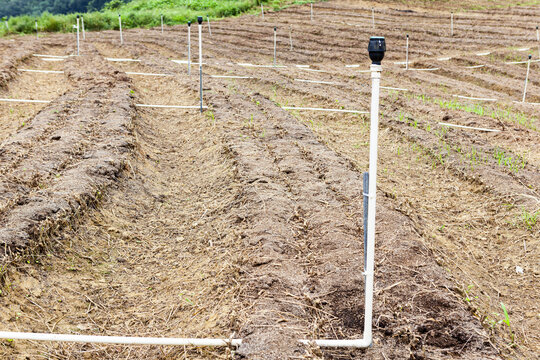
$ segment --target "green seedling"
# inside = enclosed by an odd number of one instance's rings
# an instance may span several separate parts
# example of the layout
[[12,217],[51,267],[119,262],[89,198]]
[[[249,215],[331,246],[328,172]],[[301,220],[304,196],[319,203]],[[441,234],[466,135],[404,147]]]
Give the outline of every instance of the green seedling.
[[508,313],[505,305],[501,301],[501,307],[503,310],[504,318],[502,321],[502,323],[506,324],[510,333],[512,344],[514,343],[514,334],[511,327],[510,322],[509,314]]
[[534,212],[530,212],[523,208],[522,211],[521,216],[521,220],[528,230],[533,230],[537,223],[538,219],[540,215],[540,210]]

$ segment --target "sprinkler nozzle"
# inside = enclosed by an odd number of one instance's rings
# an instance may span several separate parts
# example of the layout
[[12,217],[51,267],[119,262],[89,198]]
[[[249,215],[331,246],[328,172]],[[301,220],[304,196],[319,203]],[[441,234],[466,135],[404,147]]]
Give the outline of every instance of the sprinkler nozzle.
[[385,39],[384,37],[371,37],[369,41],[368,50],[370,59],[371,59],[373,64],[377,65],[381,65],[381,61],[383,60],[386,50]]
[[198,24],[202,24],[203,20],[203,17],[202,16],[198,16],[197,20],[198,22]]

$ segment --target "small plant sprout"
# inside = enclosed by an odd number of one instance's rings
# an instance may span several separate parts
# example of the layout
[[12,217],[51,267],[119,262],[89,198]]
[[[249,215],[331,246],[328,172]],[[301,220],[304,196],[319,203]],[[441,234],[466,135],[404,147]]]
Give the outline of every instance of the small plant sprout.
[[501,301],[501,307],[503,311],[504,317],[504,318],[502,321],[502,323],[506,324],[510,333],[512,344],[514,344],[514,334],[511,327],[509,315],[507,311],[506,306]]

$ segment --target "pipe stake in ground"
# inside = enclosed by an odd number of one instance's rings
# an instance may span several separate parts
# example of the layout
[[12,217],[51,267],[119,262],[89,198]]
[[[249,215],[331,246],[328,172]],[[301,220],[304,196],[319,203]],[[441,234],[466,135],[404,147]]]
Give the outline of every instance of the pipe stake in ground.
[[261,4],[261,12],[262,18],[264,21],[264,10],[262,2]]
[[539,26],[536,26],[536,34],[538,45],[538,53],[540,59],[540,33]]
[[39,40],[38,24],[37,18],[35,21],[36,36]]
[[207,21],[208,25],[209,35],[212,36],[211,30],[211,26],[208,14],[207,17]]
[[525,102],[526,94],[527,90],[528,78],[529,76],[530,66],[532,55],[529,55],[527,65],[527,69],[525,81],[524,90],[523,95],[522,102]]
[[86,40],[85,33],[85,29],[84,18],[85,17],[81,16],[81,22],[82,28],[83,40]]
[[276,66],[276,61],[277,43],[277,27],[274,27],[274,54],[273,65]]
[[290,41],[290,50],[293,51],[293,47],[292,34],[292,26],[290,26],[290,35],[289,33],[290,37],[289,35]]
[[120,40],[122,46],[123,44],[123,40],[122,27],[122,23],[121,14],[117,15],[119,16],[119,24]]
[[409,60],[408,62],[409,44],[409,36],[407,33],[406,38],[406,70],[408,70]]
[[454,34],[454,15],[452,11],[451,13],[451,35],[453,38]]
[[81,55],[80,54],[80,40],[79,38],[80,34],[79,30],[80,24],[80,18],[78,14],[76,19],[77,23],[77,26],[76,24],[77,32],[77,56]]
[[372,344],[372,326],[374,271],[375,231],[376,208],[377,170],[378,142],[379,109],[380,82],[382,69],[381,62],[384,57],[386,49],[385,41],[385,37],[371,37],[369,43],[368,49],[370,58],[372,61],[371,69],[372,89],[370,119],[370,138],[368,196],[367,249],[365,279],[365,304],[364,327],[364,339]]
[[188,21],[188,75],[192,74],[191,73],[191,39],[190,41],[191,35],[191,21]]
[[203,110],[203,87],[202,66],[203,61],[202,54],[202,27],[203,17],[199,16],[197,20],[198,20],[199,42],[199,61],[200,93],[200,111],[202,114]]
[[9,32],[9,27],[8,20],[6,17],[5,23],[6,31]]
[[311,8],[310,17],[311,21],[313,21],[313,2],[310,3]]
[[161,32],[163,35],[164,31],[164,25],[163,14],[161,14]]

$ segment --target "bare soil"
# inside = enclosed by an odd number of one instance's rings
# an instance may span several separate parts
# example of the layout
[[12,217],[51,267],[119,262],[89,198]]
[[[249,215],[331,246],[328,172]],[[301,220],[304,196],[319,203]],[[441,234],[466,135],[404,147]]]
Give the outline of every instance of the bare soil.
[[[83,47],[83,56],[53,65],[66,75],[10,75],[3,90],[8,98],[26,91],[31,97],[53,99],[51,104],[30,109],[24,126],[5,126],[2,159],[1,243],[5,249],[0,319],[9,330],[115,335],[244,338],[239,349],[206,349],[112,346],[1,341],[0,354],[7,358],[116,358],[377,359],[534,359],[540,350],[538,268],[540,228],[533,217],[540,212],[539,106],[520,103],[525,66],[504,64],[522,59],[537,50],[533,31],[522,24],[540,22],[540,9],[534,6],[456,14],[454,37],[449,35],[448,4],[429,9],[386,2],[377,6],[375,31],[371,20],[371,2],[331,1],[315,5],[315,21],[309,21],[309,6],[295,6],[278,13],[212,22],[212,36],[204,32],[204,100],[209,109],[202,115],[196,110],[135,108],[134,104],[198,105],[198,66],[187,77],[187,66],[169,61],[186,58],[186,26],[169,27],[164,35],[155,30],[127,30],[122,48],[115,32],[93,33]],[[385,35],[388,49],[383,65],[383,85],[408,91],[382,90],[377,218],[374,347],[363,350],[330,350],[298,345],[298,338],[360,338],[363,330],[362,172],[367,171],[369,148],[369,120],[365,115],[287,111],[281,106],[344,108],[369,111],[370,85],[366,47],[370,35]],[[237,63],[272,64],[272,26],[278,26],[278,62],[288,68],[241,67]],[[442,68],[436,72],[403,71],[405,33],[411,34],[411,68]],[[540,102],[537,64],[532,66],[527,102]],[[439,122],[501,130],[487,133],[440,126]],[[171,77],[126,76],[125,72],[168,73]],[[135,58],[141,62],[108,63],[104,57]],[[44,92],[28,91],[31,80],[44,82]],[[452,95],[499,99],[495,103],[467,100]],[[252,79],[213,78],[208,75],[249,75]],[[25,67],[39,67],[39,60],[19,58]],[[510,327],[505,323],[501,303],[508,309]],[[305,83],[296,79],[330,82],[334,84]],[[6,111],[0,123],[11,121]],[[293,64],[310,65],[310,72]]]

